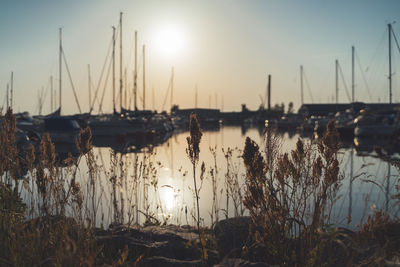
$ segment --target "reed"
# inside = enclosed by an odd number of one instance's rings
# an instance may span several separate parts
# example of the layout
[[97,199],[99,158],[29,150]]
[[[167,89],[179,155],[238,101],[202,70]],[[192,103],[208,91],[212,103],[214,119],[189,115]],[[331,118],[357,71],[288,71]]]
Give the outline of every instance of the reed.
[[209,177],[211,182],[213,199],[210,213],[211,221],[211,225],[215,225],[219,220],[219,204],[218,199],[219,201],[218,194],[218,181],[219,177],[218,174],[219,172],[217,162],[217,146],[213,147],[215,148],[210,147],[209,149],[214,161],[214,166],[210,168],[209,173]]
[[[260,147],[250,138],[246,139],[244,150],[227,148],[221,149],[227,165],[222,183],[226,182],[226,191],[221,191],[218,183],[221,178],[220,169],[217,163],[217,147],[210,148],[213,164],[209,168],[202,163],[199,170],[201,131],[196,115],[190,115],[190,135],[187,139],[187,155],[191,163],[194,187],[193,194],[193,216],[196,226],[204,265],[208,257],[206,247],[215,238],[208,233],[207,240],[200,213],[199,197],[205,176],[209,177],[212,188],[211,224],[217,224],[221,210],[228,216],[229,205],[224,209],[219,208],[224,193],[234,216],[251,215],[251,220],[249,245],[243,249],[243,258],[286,266],[313,266],[346,264],[383,265],[400,256],[399,248],[399,219],[380,210],[366,220],[355,234],[338,233],[330,219],[330,211],[339,198],[338,192],[344,178],[339,169],[338,152],[340,148],[340,141],[334,125],[330,123],[323,138],[315,144],[299,139],[295,148],[289,153],[281,153],[281,138],[272,131],[266,131],[264,147]],[[96,241],[97,224],[103,228],[106,222],[131,225],[157,225],[170,223],[170,219],[164,212],[158,190],[158,172],[163,164],[154,161],[154,152],[137,154],[133,157],[111,152],[109,162],[99,161],[91,145],[91,132],[89,128],[82,130],[76,143],[79,153],[77,157],[70,156],[63,161],[59,160],[50,136],[44,135],[39,145],[21,149],[16,141],[16,122],[10,108],[1,123],[0,140],[0,266],[13,266],[42,265],[49,266],[68,266],[125,265],[128,253],[136,253],[127,249],[111,256]],[[333,244],[345,247],[345,257],[328,256]],[[400,188],[398,179],[396,201],[392,208],[399,210]],[[83,160],[87,167],[87,172],[81,173],[80,164]],[[104,217],[104,208],[110,208],[108,222]],[[364,247],[373,251],[365,257]],[[107,183],[103,185],[101,177],[106,177]],[[246,167],[243,175],[241,164]],[[188,171],[182,170],[184,178]],[[185,206],[186,222],[188,211]],[[392,162],[399,169],[400,164]]]
[[[189,128],[190,136],[187,137],[187,144],[188,146],[186,150],[187,155],[190,160],[192,165],[194,189],[196,201],[197,215],[197,221],[196,219],[198,233],[199,237],[199,241],[201,245],[202,251],[202,257],[204,263],[207,259],[207,254],[205,248],[205,244],[204,237],[201,231],[200,226],[200,220],[201,220],[200,216],[199,195],[199,190],[197,186],[196,173],[196,168],[199,160],[200,148],[200,143],[202,134],[198,120],[196,115],[192,113],[190,116],[190,123]],[[205,170],[205,166],[203,161],[201,168],[200,180],[203,181]]]
[[337,157],[339,146],[338,134],[332,123],[328,126],[326,135],[316,146],[299,139],[294,150],[290,153],[281,154],[279,150],[281,140],[271,131],[267,131],[264,156],[257,144],[247,137],[243,157],[246,168],[246,192],[243,204],[248,208],[253,222],[251,232],[254,240],[264,248],[263,260],[273,264],[286,265],[304,265],[313,264],[310,259],[321,259],[321,245],[318,235],[318,231],[326,229],[328,220],[326,211],[334,202],[343,177],[339,173],[339,163]]

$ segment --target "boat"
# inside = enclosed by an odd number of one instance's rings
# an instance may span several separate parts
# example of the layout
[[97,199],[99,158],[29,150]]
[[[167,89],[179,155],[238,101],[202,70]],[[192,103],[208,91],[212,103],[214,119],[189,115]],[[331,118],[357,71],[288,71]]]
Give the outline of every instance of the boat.
[[52,141],[56,146],[60,144],[75,145],[76,138],[78,139],[80,131],[80,127],[76,120],[71,117],[65,116],[57,116],[44,119],[44,126],[42,134],[48,133],[50,136]]
[[350,140],[354,138],[354,130],[356,125],[354,121],[354,116],[350,109],[348,109],[344,112],[337,112],[335,115],[335,123],[336,129],[337,129],[342,140]]
[[364,114],[357,117],[354,121],[356,125],[354,132],[354,136],[360,138],[378,139],[379,138],[389,138],[393,137],[396,132],[398,128],[394,123],[394,114],[387,116],[368,114]]
[[278,129],[285,130],[294,130],[301,125],[301,121],[300,121],[298,116],[283,116],[278,120],[276,122],[276,126]]
[[328,124],[332,119],[331,117],[323,117],[316,120],[315,119],[314,126],[314,136],[316,139],[322,137],[326,130],[326,128]]

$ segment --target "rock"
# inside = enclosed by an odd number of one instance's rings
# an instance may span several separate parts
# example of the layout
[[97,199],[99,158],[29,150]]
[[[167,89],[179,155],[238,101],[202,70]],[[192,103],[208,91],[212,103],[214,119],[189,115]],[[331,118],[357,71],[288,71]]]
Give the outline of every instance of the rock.
[[340,227],[336,229],[331,233],[327,233],[321,232],[318,239],[320,243],[320,247],[322,248],[320,258],[321,256],[321,262],[328,262],[334,266],[343,266],[347,265],[351,261],[353,261],[352,257],[356,255],[354,248],[353,249],[354,243],[355,233],[348,229]]
[[217,265],[213,266],[216,267],[266,267],[271,266],[265,263],[259,262],[250,262],[243,259],[237,258],[225,258],[222,262]]
[[249,226],[251,222],[251,218],[246,216],[247,217],[241,217],[231,218],[224,220],[220,221],[216,224],[214,228],[214,233],[217,241],[219,253],[223,257],[229,254],[232,256],[240,257],[242,247],[246,244],[248,240],[249,230]]
[[175,266],[182,267],[189,267],[202,266],[201,260],[181,260],[175,259],[159,256],[154,256],[152,257],[146,258],[141,261],[139,261],[138,266],[160,266],[167,267],[171,266],[171,267]]
[[[96,238],[98,246],[103,246],[103,252],[106,258],[111,259],[115,259],[127,245],[129,251],[127,260],[131,262],[135,261],[138,257],[143,257],[142,261],[148,264],[154,261],[162,261],[179,264],[178,266],[186,266],[183,264],[189,264],[191,267],[196,261],[201,260],[201,249],[195,245],[198,238],[197,233],[193,233],[190,229],[184,229],[178,226],[148,226],[143,228],[131,227],[129,228],[120,225],[106,231],[103,230],[96,233]],[[218,252],[206,249],[209,256],[209,263],[215,263],[219,261],[219,257]]]

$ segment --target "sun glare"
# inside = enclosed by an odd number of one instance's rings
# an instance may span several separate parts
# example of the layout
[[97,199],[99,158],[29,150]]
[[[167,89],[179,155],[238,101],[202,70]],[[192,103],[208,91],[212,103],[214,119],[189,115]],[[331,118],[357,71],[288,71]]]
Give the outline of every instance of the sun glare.
[[171,211],[174,207],[175,209],[175,194],[174,189],[170,186],[162,186],[160,189],[160,198],[162,203],[166,209],[167,211]]
[[160,53],[163,57],[172,58],[176,58],[180,56],[185,50],[186,42],[185,36],[181,28],[175,25],[165,25],[156,32],[156,41],[157,47]]

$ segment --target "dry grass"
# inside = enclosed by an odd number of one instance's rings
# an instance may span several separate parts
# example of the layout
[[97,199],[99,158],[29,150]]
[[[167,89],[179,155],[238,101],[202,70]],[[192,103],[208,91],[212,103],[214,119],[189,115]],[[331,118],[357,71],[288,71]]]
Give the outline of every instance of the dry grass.
[[[338,135],[333,124],[329,124],[326,135],[316,145],[299,139],[294,150],[289,153],[281,154],[281,139],[271,131],[265,133],[265,147],[261,148],[247,137],[244,150],[222,149],[227,167],[222,181],[217,161],[217,147],[210,149],[215,164],[209,168],[201,164],[200,173],[196,175],[199,161],[201,134],[200,126],[195,116],[191,116],[190,135],[187,139],[188,145],[187,154],[192,165],[194,186],[193,201],[197,212],[193,214],[199,235],[199,245],[203,251],[203,262],[206,262],[207,253],[205,249],[206,238],[201,223],[199,200],[199,192],[205,176],[210,178],[213,198],[210,216],[213,225],[217,222],[222,211],[220,201],[226,194],[225,214],[228,218],[229,203],[233,204],[233,216],[241,216],[248,212],[252,219],[251,231],[252,246],[245,249],[245,256],[250,259],[260,260],[273,264],[291,266],[313,266],[347,264],[381,265],[390,263],[390,259],[400,257],[399,249],[400,245],[399,220],[380,212],[369,218],[354,237],[333,230],[330,220],[330,212],[338,197],[337,193],[344,178],[339,171],[338,151],[340,147]],[[39,146],[21,150],[15,141],[16,123],[12,111],[8,110],[1,123],[0,140],[0,266],[42,265],[47,266],[92,266],[106,264],[123,265],[129,251],[124,251],[112,258],[103,258],[107,253],[96,244],[96,224],[104,222],[103,199],[107,198],[105,186],[110,187],[110,197],[107,201],[112,222],[129,224],[162,224],[156,213],[164,214],[160,198],[149,199],[151,189],[157,196],[159,162],[154,162],[152,153],[144,153],[141,159],[135,154],[133,159],[112,153],[107,171],[103,163],[99,164],[91,146],[91,129],[83,129],[76,143],[79,153],[77,159],[71,156],[61,164],[57,159],[55,148],[48,135],[44,135]],[[241,184],[241,168],[235,160],[240,152],[246,169],[244,189]],[[88,171],[81,178],[79,165],[81,161],[85,161]],[[327,253],[327,251],[341,251],[339,247],[345,247],[343,254]],[[101,185],[102,176],[108,177],[109,184]],[[225,192],[220,191],[219,182],[225,183]],[[363,255],[372,247],[377,248],[368,255]],[[164,223],[169,223],[168,218],[164,218]]]
[[266,145],[264,155],[255,142],[247,137],[243,157],[247,172],[246,182],[247,188],[244,204],[249,210],[253,223],[251,230],[255,242],[265,248],[261,259],[270,263],[282,265],[318,265],[314,260],[321,259],[323,248],[318,233],[325,230],[329,220],[330,209],[336,200],[336,194],[343,179],[339,174],[338,150],[340,149],[338,134],[333,125],[330,124],[324,137],[316,146],[299,139],[294,150],[290,153],[280,154],[280,139],[271,131],[266,132]]

